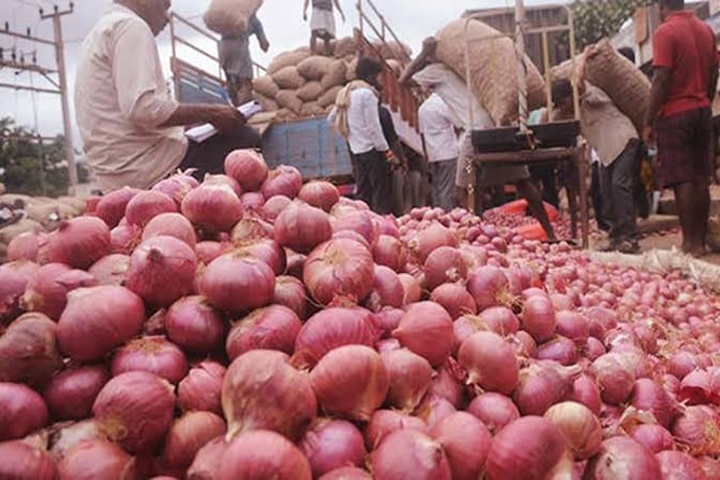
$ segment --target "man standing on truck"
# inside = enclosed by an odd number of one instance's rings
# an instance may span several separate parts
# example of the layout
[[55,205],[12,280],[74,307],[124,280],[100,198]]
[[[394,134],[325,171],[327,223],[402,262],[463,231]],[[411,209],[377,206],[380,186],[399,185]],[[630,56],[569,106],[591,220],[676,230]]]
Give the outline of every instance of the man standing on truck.
[[[333,7],[333,3],[337,9],[344,23],[346,19],[345,15],[340,5],[339,0],[312,0],[311,34],[310,47],[313,54],[317,54],[317,38],[324,40],[325,48],[325,54],[328,56],[332,55],[332,50],[330,42],[336,37],[336,27]],[[308,16],[307,11],[310,4],[310,0],[304,0],[303,20],[307,21]]]
[[262,24],[255,14],[249,18],[246,30],[240,33],[231,35],[223,35],[218,45],[219,60],[226,77],[228,93],[232,102],[236,107],[253,100],[253,90],[252,81],[254,76],[253,71],[253,61],[250,53],[249,44],[250,37],[255,35],[262,50],[266,53],[270,46]]
[[[89,164],[104,193],[127,186],[147,189],[180,168],[198,168],[197,174],[222,173],[225,155],[234,149],[259,147],[260,135],[247,125],[244,116],[230,105],[180,105],[170,92],[165,81],[155,39],[169,21],[170,0],[116,0],[89,33],[82,46],[78,63],[75,96],[77,120]],[[185,137],[183,126],[203,123],[212,123],[222,133],[202,143],[191,142]]]

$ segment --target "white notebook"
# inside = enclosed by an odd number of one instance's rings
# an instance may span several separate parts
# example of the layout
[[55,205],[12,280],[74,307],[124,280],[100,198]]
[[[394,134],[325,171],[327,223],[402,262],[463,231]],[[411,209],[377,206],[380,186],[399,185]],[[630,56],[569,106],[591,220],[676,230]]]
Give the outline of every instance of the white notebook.
[[[186,137],[198,143],[201,143],[217,134],[218,131],[212,124],[208,123],[190,129],[185,132]],[[238,107],[238,110],[244,115],[246,119],[250,119],[254,115],[263,111],[262,106],[256,101],[252,101]]]

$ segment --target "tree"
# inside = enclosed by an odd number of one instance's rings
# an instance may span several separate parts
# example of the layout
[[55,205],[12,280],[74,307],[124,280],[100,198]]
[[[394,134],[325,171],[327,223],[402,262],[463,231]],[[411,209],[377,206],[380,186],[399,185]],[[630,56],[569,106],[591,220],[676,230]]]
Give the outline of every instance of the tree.
[[587,46],[596,43],[606,37],[610,37],[618,32],[627,19],[632,17],[637,8],[651,4],[651,0],[577,0],[570,6],[574,15],[576,43],[579,52]]

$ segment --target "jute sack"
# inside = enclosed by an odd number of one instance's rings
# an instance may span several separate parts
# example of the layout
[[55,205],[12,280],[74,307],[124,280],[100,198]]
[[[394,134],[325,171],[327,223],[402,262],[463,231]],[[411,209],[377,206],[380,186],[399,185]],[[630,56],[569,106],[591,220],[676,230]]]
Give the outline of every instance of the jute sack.
[[272,74],[272,78],[280,89],[289,89],[296,90],[305,84],[305,80],[299,73],[296,67],[288,66]]
[[15,223],[2,228],[0,228],[0,243],[8,245],[16,236],[26,232],[33,232],[38,233],[43,231],[43,228],[41,224],[35,221],[27,219],[23,219]]
[[338,93],[342,90],[343,86],[336,86],[327,91],[320,96],[317,102],[322,108],[326,108],[328,106],[334,106]]
[[640,133],[643,129],[645,117],[650,102],[651,84],[645,75],[631,62],[615,51],[615,49],[605,40],[590,48],[586,53],[585,70],[585,79],[592,84],[606,92],[618,109],[631,120]]
[[531,111],[546,106],[546,96],[545,83],[544,79],[530,59],[526,56],[526,65],[528,74],[526,78],[528,98],[528,109]]
[[303,103],[302,100],[297,97],[295,90],[282,90],[276,95],[276,100],[279,106],[289,110],[296,114],[299,114]]
[[328,90],[332,88],[346,83],[347,65],[342,59],[333,61],[328,70],[322,78],[321,83],[323,90]]
[[301,50],[296,50],[294,51],[284,52],[275,57],[267,68],[267,72],[271,75],[289,66],[296,66],[304,60],[310,57],[309,51]]
[[323,91],[324,91],[319,81],[311,81],[304,85],[304,86],[297,90],[297,96],[304,102],[314,102],[322,95]]
[[60,202],[72,208],[73,212],[75,216],[79,216],[84,214],[86,210],[87,205],[87,201],[82,198],[67,196],[63,196],[56,199]]
[[311,102],[307,102],[303,104],[300,110],[300,114],[303,116],[315,116],[323,114],[323,108],[320,107],[317,102],[313,101]]
[[317,81],[321,80],[328,70],[333,62],[333,60],[329,58],[321,56],[312,56],[300,62],[297,66],[298,71],[307,81]]
[[274,98],[270,98],[260,94],[255,93],[255,97],[256,99],[263,109],[264,111],[268,112],[277,111],[280,107]]
[[412,57],[412,49],[407,45],[392,41],[390,42],[384,42],[378,41],[373,44],[379,51],[382,56],[385,60],[392,59],[401,61],[405,61]]
[[274,98],[277,94],[280,89],[271,76],[266,75],[253,79],[253,90],[257,93],[270,98]]
[[297,118],[297,114],[296,114],[288,109],[284,108],[280,108],[276,113],[277,114],[275,118],[276,121],[285,121]]
[[225,35],[241,34],[246,30],[249,18],[256,13],[262,4],[264,0],[212,0],[209,7],[203,18],[206,25],[209,29],[220,34]]
[[[569,59],[551,68],[551,77],[553,82],[560,80],[571,80],[572,70],[572,60]],[[585,54],[582,53],[575,56],[575,70],[576,78],[579,82],[584,73],[585,63]]]
[[339,59],[349,55],[353,55],[356,51],[356,40],[352,37],[345,37],[338,39],[335,43],[335,47],[334,54],[335,58]]

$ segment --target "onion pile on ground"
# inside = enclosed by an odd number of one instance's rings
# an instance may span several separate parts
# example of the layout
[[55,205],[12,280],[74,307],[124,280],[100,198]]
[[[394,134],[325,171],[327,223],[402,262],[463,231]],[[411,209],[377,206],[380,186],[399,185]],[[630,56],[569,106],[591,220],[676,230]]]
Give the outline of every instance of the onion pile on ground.
[[260,154],[238,151],[227,158],[227,175],[211,176],[201,183],[182,173],[165,180],[148,192],[126,189],[108,195],[91,211],[38,241],[38,253],[0,266],[0,478],[329,479],[617,479],[716,479],[720,470],[720,300],[677,272],[664,275],[596,262],[565,244],[548,245],[526,239],[516,231],[461,210],[415,209],[401,218],[377,216],[364,203],[341,197],[330,182],[303,183],[291,166],[270,171]]

